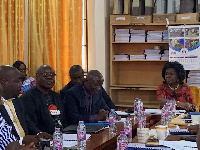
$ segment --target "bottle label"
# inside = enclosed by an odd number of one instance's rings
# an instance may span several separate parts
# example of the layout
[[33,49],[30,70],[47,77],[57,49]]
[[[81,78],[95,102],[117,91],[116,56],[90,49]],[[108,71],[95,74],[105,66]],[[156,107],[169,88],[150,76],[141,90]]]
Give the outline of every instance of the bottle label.
[[109,119],[109,124],[111,124],[115,122],[115,118],[111,117]]
[[131,136],[132,134],[132,128],[125,127],[124,130],[127,136]]
[[86,140],[86,136],[85,132],[78,132],[78,138],[82,141]]
[[53,140],[53,148],[56,150],[62,150],[63,144],[60,140]]
[[127,143],[125,142],[120,142],[119,145],[119,150],[127,150]]

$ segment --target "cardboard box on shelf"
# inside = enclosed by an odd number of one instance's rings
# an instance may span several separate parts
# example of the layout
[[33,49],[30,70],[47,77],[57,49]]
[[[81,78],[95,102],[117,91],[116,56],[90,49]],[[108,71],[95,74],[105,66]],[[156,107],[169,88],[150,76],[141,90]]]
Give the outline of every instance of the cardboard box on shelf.
[[177,14],[177,15],[176,19],[177,17],[176,22],[186,23],[191,22],[199,22],[199,13],[187,13],[185,14]]
[[131,16],[131,21],[132,25],[133,25],[137,23],[145,23],[143,24],[148,23],[152,23],[152,16],[150,15],[142,15],[138,16]]
[[120,24],[126,25],[130,25],[131,23],[131,19],[130,15],[110,15],[110,24],[117,25],[122,25]]
[[153,23],[165,23],[166,22],[166,18],[168,18],[169,22],[173,22],[172,23],[176,21],[176,14],[170,13],[172,14],[153,14]]

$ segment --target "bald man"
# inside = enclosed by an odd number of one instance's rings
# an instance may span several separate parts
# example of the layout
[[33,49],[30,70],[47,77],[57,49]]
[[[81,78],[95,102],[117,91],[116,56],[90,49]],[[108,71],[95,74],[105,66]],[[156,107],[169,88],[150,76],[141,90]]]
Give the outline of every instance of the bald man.
[[89,71],[84,82],[76,85],[69,89],[65,94],[64,104],[66,113],[67,114],[67,118],[70,124],[76,124],[80,121],[89,122],[96,122],[102,120],[106,120],[108,112],[110,109],[105,102],[102,96],[102,92],[101,87],[103,83],[104,80],[102,75],[99,71],[95,70],[90,70],[92,71]]
[[[4,144],[11,142],[16,140],[21,142],[24,144],[28,145],[33,142],[36,144],[39,142],[39,136],[35,135],[41,131],[30,121],[31,120],[27,117],[23,104],[17,97],[19,95],[21,87],[21,83],[20,72],[15,68],[11,66],[0,66],[0,94],[1,98],[0,103],[0,113],[1,119],[0,123],[2,127],[7,127],[2,131],[5,132],[5,129],[10,129],[9,131],[7,130],[7,134],[3,134],[5,135],[1,138],[6,141],[6,135],[8,136],[7,141],[8,142],[4,141],[3,144],[0,144],[1,146],[5,146]],[[30,134],[35,134],[31,136]]]
[[29,117],[35,124],[37,128],[38,128],[42,131],[51,134],[55,131],[55,126],[56,122],[55,121],[49,113],[49,106],[53,104],[54,105],[56,106],[58,110],[60,110],[61,113],[60,118],[63,126],[65,127],[66,123],[63,117],[64,113],[63,103],[62,99],[59,94],[51,90],[55,83],[55,76],[56,76],[55,72],[53,68],[47,65],[42,65],[37,69],[36,74],[36,87],[34,87],[22,95],[20,98],[23,102]]
[[[71,80],[64,88],[60,90],[60,94],[63,99],[64,99],[64,96],[67,91],[68,90],[78,83],[80,83],[84,81],[84,72],[81,66],[77,65],[73,65],[70,69],[69,74]],[[116,111],[116,108],[114,104],[109,96],[103,87],[101,87],[103,99],[105,100],[105,102],[110,109],[115,109]]]

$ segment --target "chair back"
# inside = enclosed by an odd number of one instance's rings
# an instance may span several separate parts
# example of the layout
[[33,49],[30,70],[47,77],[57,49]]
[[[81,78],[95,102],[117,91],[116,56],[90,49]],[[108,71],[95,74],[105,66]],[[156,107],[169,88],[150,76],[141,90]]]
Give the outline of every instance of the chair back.
[[191,91],[192,91],[194,98],[195,103],[197,107],[197,110],[195,110],[199,112],[200,100],[200,90],[197,86],[193,86],[191,85],[189,86]]

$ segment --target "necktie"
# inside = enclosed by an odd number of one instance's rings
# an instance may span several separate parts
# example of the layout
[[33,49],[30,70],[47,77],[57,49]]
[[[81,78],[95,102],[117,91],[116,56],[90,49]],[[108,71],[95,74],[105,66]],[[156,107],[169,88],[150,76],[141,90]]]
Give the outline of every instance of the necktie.
[[11,100],[6,100],[5,102],[9,107],[13,116],[14,120],[14,121],[18,127],[20,132],[20,137],[24,137],[25,135],[25,133],[21,125],[15,112],[14,109],[13,105]]

